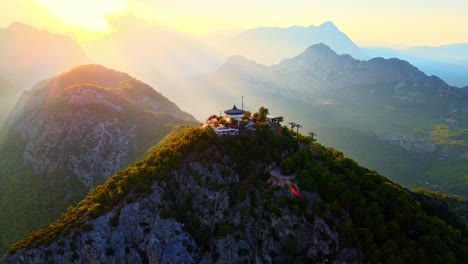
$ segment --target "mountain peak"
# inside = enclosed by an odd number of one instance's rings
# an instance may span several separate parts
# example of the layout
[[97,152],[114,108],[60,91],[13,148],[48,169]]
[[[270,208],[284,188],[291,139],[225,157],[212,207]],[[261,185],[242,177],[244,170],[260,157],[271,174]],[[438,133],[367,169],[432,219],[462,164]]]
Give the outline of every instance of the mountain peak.
[[369,59],[352,40],[337,28],[333,22],[327,21],[318,26],[311,25],[306,27],[298,26],[294,26],[286,28],[265,27],[253,29],[243,32],[235,37],[229,44],[233,47],[231,53],[237,54],[241,54],[262,64],[271,65],[278,63],[285,58],[289,58],[303,51],[311,45],[319,43],[325,43],[332,49],[339,54],[349,54],[355,58],[364,59]]
[[236,65],[248,63],[254,61],[249,60],[245,57],[241,55],[232,55],[234,56],[230,56],[226,61],[226,64],[232,64]]
[[332,21],[327,21],[323,23],[317,28],[325,29],[329,29],[329,30],[333,29],[334,30],[338,30],[338,29]]
[[95,64],[88,64],[79,66],[51,78],[38,82],[31,91],[25,93],[15,109],[10,116],[9,121],[13,121],[24,115],[49,106],[51,101],[62,100],[65,105],[84,105],[97,104],[104,105],[113,109],[119,109],[123,110],[133,108],[137,105],[141,108],[150,111],[167,113],[179,118],[194,120],[192,116],[180,110],[177,106],[148,85],[123,72],[121,72]]
[[[39,83],[32,90],[24,92],[11,113],[4,127],[8,133],[8,138],[3,138],[0,147],[0,157],[19,157],[13,161],[23,165],[28,171],[18,170],[5,172],[10,178],[19,180],[2,181],[2,195],[13,189],[9,186],[15,182],[29,186],[19,197],[35,197],[36,199],[19,198],[25,208],[33,208],[34,212],[11,207],[2,200],[0,220],[0,249],[50,221],[50,217],[58,215],[70,205],[75,204],[93,187],[105,181],[107,177],[134,161],[178,125],[198,125],[191,115],[182,111],[179,107],[148,85],[126,74],[98,65],[84,65]],[[45,185],[36,181],[30,181],[23,175],[33,175],[49,184]],[[22,224],[10,220],[11,225],[5,225],[7,219],[23,218]],[[3,142],[14,142],[14,154]],[[0,168],[5,168],[4,159],[0,159]],[[48,199],[50,203],[36,202]],[[28,217],[35,214],[39,217]]]
[[37,30],[37,29],[31,26],[24,23],[17,21],[15,21],[8,25],[7,29],[12,30],[18,30],[16,29],[25,30],[30,30],[34,29]]
[[336,52],[334,51],[328,46],[322,42],[321,43],[315,44],[309,47],[305,50],[303,54],[323,54],[334,55],[338,56]]
[[42,90],[40,91],[47,90],[49,92],[55,93],[59,92],[71,86],[87,83],[110,88],[118,88],[122,81],[134,79],[126,73],[116,71],[97,64],[88,64],[86,65],[81,65],[73,68],[68,71],[62,73],[57,76],[44,81],[42,81],[36,84],[33,89],[35,91]]
[[34,26],[18,21],[14,21],[5,28],[5,30],[11,34],[18,35],[30,36],[34,36],[35,38],[47,36],[55,36],[53,37],[62,36],[68,38],[66,35],[53,34],[48,31],[44,29],[43,30],[39,29]]
[[232,70],[244,72],[250,74],[255,74],[262,70],[265,66],[258,63],[252,60],[250,60],[243,56],[239,55],[235,55],[228,58],[225,63],[222,67],[222,69],[229,70],[227,71]]
[[307,64],[314,63],[324,64],[323,65],[338,61],[339,58],[344,58],[344,57],[353,59],[348,55],[339,55],[334,51],[330,47],[323,43],[319,43],[308,47],[300,54],[293,58],[283,60],[280,64],[285,64],[292,66],[288,63],[301,61]]
[[309,69],[313,69],[313,71],[319,70],[325,72],[332,72],[336,71],[346,66],[343,65],[354,64],[360,61],[354,59],[349,55],[339,55],[328,46],[323,43],[319,43],[309,47],[303,52],[295,57],[288,59],[283,60],[278,66],[283,71],[291,71]]
[[[436,87],[447,87],[447,85],[440,80],[428,78],[425,74],[410,64],[406,61],[394,58],[393,59],[375,58],[368,61],[363,61],[357,60],[348,55],[339,55],[326,45],[321,43],[309,47],[302,53],[294,58],[283,60],[277,67],[283,72],[309,72],[310,76],[316,76],[315,80],[323,85],[330,85],[331,81],[335,87],[340,86],[348,86],[390,82],[397,82],[426,80]],[[348,78],[352,78],[351,82]]]
[[[8,126],[15,127],[15,131],[30,144],[35,146],[26,152],[24,162],[29,164],[38,172],[52,172],[58,169],[65,169],[72,172],[84,185],[89,186],[93,183],[93,179],[108,176],[124,165],[131,150],[135,144],[135,130],[142,129],[136,126],[137,121],[129,121],[125,119],[127,115],[133,115],[140,118],[144,116],[155,123],[153,116],[164,116],[173,123],[191,122],[195,119],[189,114],[182,111],[179,107],[148,85],[125,73],[94,64],[89,64],[76,67],[59,75],[37,83],[32,90],[23,93],[9,117],[7,121]],[[64,140],[59,143],[64,146],[85,142],[87,137],[91,135],[96,138],[95,145],[82,146],[81,153],[88,153],[91,158],[93,152],[103,144],[113,147],[115,162],[109,165],[103,161],[109,157],[104,154],[101,158],[103,163],[99,164],[86,159],[76,160],[75,153],[66,152],[70,149],[66,147],[59,150],[53,148],[56,144],[52,143],[57,136],[54,131],[59,131],[60,135],[78,134],[84,138],[83,142],[75,138]],[[94,133],[112,130],[113,139],[124,138],[122,142],[109,143]],[[43,127],[40,133],[32,132],[38,127]],[[106,153],[106,149],[102,146],[102,153]],[[46,155],[38,155],[39,152],[50,154]],[[71,164],[66,160],[75,160]],[[125,155],[119,156],[123,151]],[[125,131],[124,135],[119,133]]]
[[81,82],[87,82],[87,79],[93,79],[92,81],[97,78],[101,80],[105,79],[107,77],[113,76],[117,76],[123,79],[126,78],[131,78],[131,76],[126,73],[120,72],[116,70],[108,68],[104,66],[97,64],[85,64],[83,65],[77,66],[73,68],[68,71],[61,74],[60,76],[75,75],[79,75]]

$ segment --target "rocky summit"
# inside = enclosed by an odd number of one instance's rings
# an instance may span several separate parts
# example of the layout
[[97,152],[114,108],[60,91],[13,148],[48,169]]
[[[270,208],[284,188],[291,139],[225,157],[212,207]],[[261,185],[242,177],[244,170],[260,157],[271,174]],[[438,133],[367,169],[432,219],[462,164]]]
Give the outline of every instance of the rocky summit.
[[[1,160],[0,181],[0,206],[2,213],[0,217],[0,242],[7,241],[11,243],[23,237],[29,232],[58,217],[59,213],[83,198],[86,193],[97,185],[104,182],[112,174],[145,155],[147,149],[157,143],[177,125],[188,124],[193,125],[197,124],[194,118],[181,110],[174,104],[151,87],[127,74],[96,65],[84,65],[72,69],[57,76],[37,83],[31,90],[24,92],[10,115],[7,119],[1,134],[0,151],[7,158]],[[12,201],[5,197],[17,197]],[[22,219],[17,222],[12,219]]]
[[[218,137],[211,129],[184,128],[170,134],[145,158],[132,167],[119,171],[94,190],[76,206],[67,210],[60,219],[33,233],[29,237],[13,246],[1,263],[253,263],[423,263],[436,262],[461,263],[466,251],[462,241],[467,237],[466,226],[447,208],[445,216],[423,208],[435,199],[424,195],[423,199],[398,185],[344,157],[340,152],[313,142],[312,138],[299,135],[300,145],[293,133],[286,128],[279,134],[274,132],[266,124],[258,124],[256,135]],[[292,169],[295,176],[274,179],[269,173],[278,163],[282,173]]]
[[7,125],[11,125],[16,133],[26,140],[26,144],[24,152],[24,162],[31,165],[36,173],[51,173],[57,170],[66,170],[70,172],[88,187],[103,180],[95,177],[105,177],[114,173],[128,162],[132,151],[137,145],[137,141],[145,141],[145,138],[136,138],[142,128],[141,119],[154,113],[152,117],[154,122],[171,119],[180,123],[182,119],[193,120],[190,115],[182,111],[174,104],[147,85],[133,78],[127,74],[108,69],[98,65],[88,65],[75,68],[54,78],[40,82],[31,90],[24,93],[17,104],[8,121]]

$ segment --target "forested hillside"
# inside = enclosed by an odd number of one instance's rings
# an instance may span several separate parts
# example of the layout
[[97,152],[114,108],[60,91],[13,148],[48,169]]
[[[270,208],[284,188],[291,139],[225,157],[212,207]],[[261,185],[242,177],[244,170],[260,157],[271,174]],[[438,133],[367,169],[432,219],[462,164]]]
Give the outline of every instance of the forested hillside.
[[[263,105],[274,105],[276,113],[280,113],[287,119],[296,122],[318,134],[321,142],[339,149],[363,165],[381,172],[394,181],[408,188],[426,188],[436,191],[468,197],[468,182],[466,176],[468,169],[468,127],[468,90],[450,86],[435,76],[428,76],[409,63],[395,58],[391,59],[376,58],[366,61],[357,60],[348,55],[338,55],[326,45],[319,44],[308,47],[304,52],[293,58],[284,60],[277,65],[269,66],[262,65],[241,56],[233,56],[215,72],[194,77],[180,87],[180,91],[197,91],[189,96],[195,100],[187,102],[187,108],[194,109],[192,113],[196,116],[207,116],[211,110],[239,101],[243,94],[246,107],[254,109]],[[205,100],[206,93],[218,99],[213,101]],[[208,101],[199,108],[194,105],[203,100]]]
[[127,74],[96,65],[84,65],[37,83],[32,90],[24,92],[0,132],[0,223],[0,250],[4,250],[33,231],[56,219],[69,206],[76,204],[94,187],[105,182],[110,175],[145,156],[148,148],[156,144],[176,126],[184,124],[194,125],[198,124],[192,117],[151,87]]
[[[453,208],[467,202],[460,199],[452,204],[421,194],[415,194],[371,170],[362,167],[338,151],[318,144],[309,137],[297,136],[286,127],[281,134],[275,134],[268,125],[258,124],[256,135],[219,137],[210,129],[182,128],[166,137],[149,155],[134,166],[120,171],[94,190],[75,207],[70,207],[59,220],[34,233],[11,248],[3,263],[28,262],[103,262],[124,261],[135,263],[160,261],[164,263],[174,261],[218,263],[223,262],[276,262],[313,263],[330,261],[360,263],[462,263],[467,257],[467,225]],[[270,177],[270,170],[277,163],[284,173],[295,172],[297,177],[279,184]],[[291,188],[298,192],[298,196],[293,195]],[[431,210],[438,207],[446,211]]]

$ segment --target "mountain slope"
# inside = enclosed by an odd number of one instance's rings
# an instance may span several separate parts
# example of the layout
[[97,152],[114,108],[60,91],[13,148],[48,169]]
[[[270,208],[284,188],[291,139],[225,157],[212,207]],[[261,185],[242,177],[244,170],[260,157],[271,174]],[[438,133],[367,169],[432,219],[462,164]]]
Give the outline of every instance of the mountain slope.
[[29,232],[56,218],[65,208],[77,202],[91,189],[98,184],[104,182],[108,176],[144,155],[148,148],[156,143],[176,126],[183,124],[197,124],[193,117],[179,109],[176,105],[144,83],[137,80],[125,73],[119,72],[96,65],[86,65],[74,68],[53,78],[39,82],[29,91],[24,92],[8,119],[0,137],[0,151],[2,158],[0,162],[0,240],[7,245],[23,237]]
[[[322,44],[318,44],[310,47],[299,55],[291,59],[283,60],[280,64],[272,66],[273,70],[282,74],[280,79],[290,77],[295,74],[299,73],[313,75],[305,81],[315,81],[322,82],[314,89],[323,89],[334,88],[338,89],[360,85],[401,82],[411,82],[411,81],[423,83],[423,88],[425,93],[436,94],[439,92],[463,98],[467,98],[468,94],[463,94],[460,90],[448,85],[438,78],[433,76],[429,77],[412,65],[405,61],[393,58],[393,59],[374,58],[367,61],[359,61],[345,55],[338,55],[326,45]],[[300,84],[295,83],[291,85],[291,89],[299,90]],[[435,92],[431,90],[439,89]]]
[[244,96],[246,108],[250,109],[269,104],[274,106],[286,119],[302,124],[305,129],[313,129],[324,143],[340,149],[364,165],[376,169],[409,188],[423,187],[458,195],[467,196],[466,161],[468,150],[466,131],[468,90],[451,87],[435,76],[428,76],[407,62],[396,59],[375,58],[368,61],[358,61],[347,55],[338,55],[322,43],[311,47],[299,55],[272,66],[264,66],[239,56],[232,57],[216,72],[198,76],[187,81],[179,90],[196,90],[200,97],[193,96],[194,101],[204,100],[204,95],[210,94],[218,99],[211,105],[206,104],[206,108],[196,107],[187,103],[185,107],[195,109],[194,115],[201,119],[208,116],[213,109],[221,109],[240,101],[240,96]]
[[[439,77],[449,84],[454,86],[461,87],[468,85],[468,67],[467,58],[463,58],[463,54],[467,54],[468,52],[464,51],[465,45],[459,45],[460,51],[457,52],[457,45],[453,45],[453,51],[451,51],[450,46],[444,47],[444,46],[432,48],[425,47],[427,48],[416,47],[407,49],[396,49],[372,47],[362,48],[363,51],[371,57],[396,58],[408,61],[413,65],[417,67],[428,75],[435,75]],[[444,49],[448,49],[448,52],[444,52]],[[425,48],[429,51],[424,52]]]
[[[79,263],[96,262],[105,263],[120,262],[143,263],[193,262],[215,263],[258,261],[262,262],[351,263],[375,262],[390,263],[405,263],[438,262],[461,263],[466,255],[466,247],[462,240],[467,238],[466,226],[455,220],[450,222],[426,211],[410,192],[346,158],[339,152],[316,144],[299,150],[296,140],[286,128],[281,135],[276,135],[267,127],[260,125],[258,135],[243,137],[217,137],[212,131],[193,128],[179,130],[168,137],[149,155],[135,166],[120,171],[94,190],[74,208],[70,208],[60,219],[15,245],[1,263],[32,262],[72,262]],[[289,189],[290,184],[280,185],[273,184],[267,171],[273,162],[282,163],[287,161],[293,165],[298,178],[294,180],[302,198],[297,199]],[[309,145],[310,139],[301,137],[302,142]],[[436,201],[426,196],[426,204]]]
[[312,25],[307,27],[301,27],[297,26],[286,28],[277,28],[265,27],[249,30],[241,33],[229,41],[231,45],[230,54],[238,54],[249,58],[259,63],[269,65],[279,63],[282,59],[291,57],[301,52],[308,47],[314,44],[323,43],[330,47],[339,54],[348,54],[358,59],[366,59],[367,55],[362,52],[357,45],[342,32],[331,22],[326,22],[317,27]]
[[52,34],[46,31],[41,31],[33,27],[18,22],[14,22],[6,28],[0,28],[0,75],[8,79],[19,89],[24,90],[31,86],[36,81],[51,76],[57,73],[82,64],[89,63],[89,61],[81,47],[69,37],[56,34]]
[[0,76],[0,128],[2,125],[4,120],[7,116],[9,112],[13,107],[19,94],[19,91],[9,82]]

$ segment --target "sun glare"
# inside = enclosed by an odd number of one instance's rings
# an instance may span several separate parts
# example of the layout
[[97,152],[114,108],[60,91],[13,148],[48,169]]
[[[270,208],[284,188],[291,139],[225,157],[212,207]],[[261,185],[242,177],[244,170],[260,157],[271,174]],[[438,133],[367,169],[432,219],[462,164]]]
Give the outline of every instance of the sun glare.
[[127,7],[126,0],[102,0],[98,1],[92,0],[37,0],[37,2],[47,8],[63,22],[71,25],[100,31],[108,29],[108,26],[104,18],[105,15],[111,14],[117,12],[122,12]]

